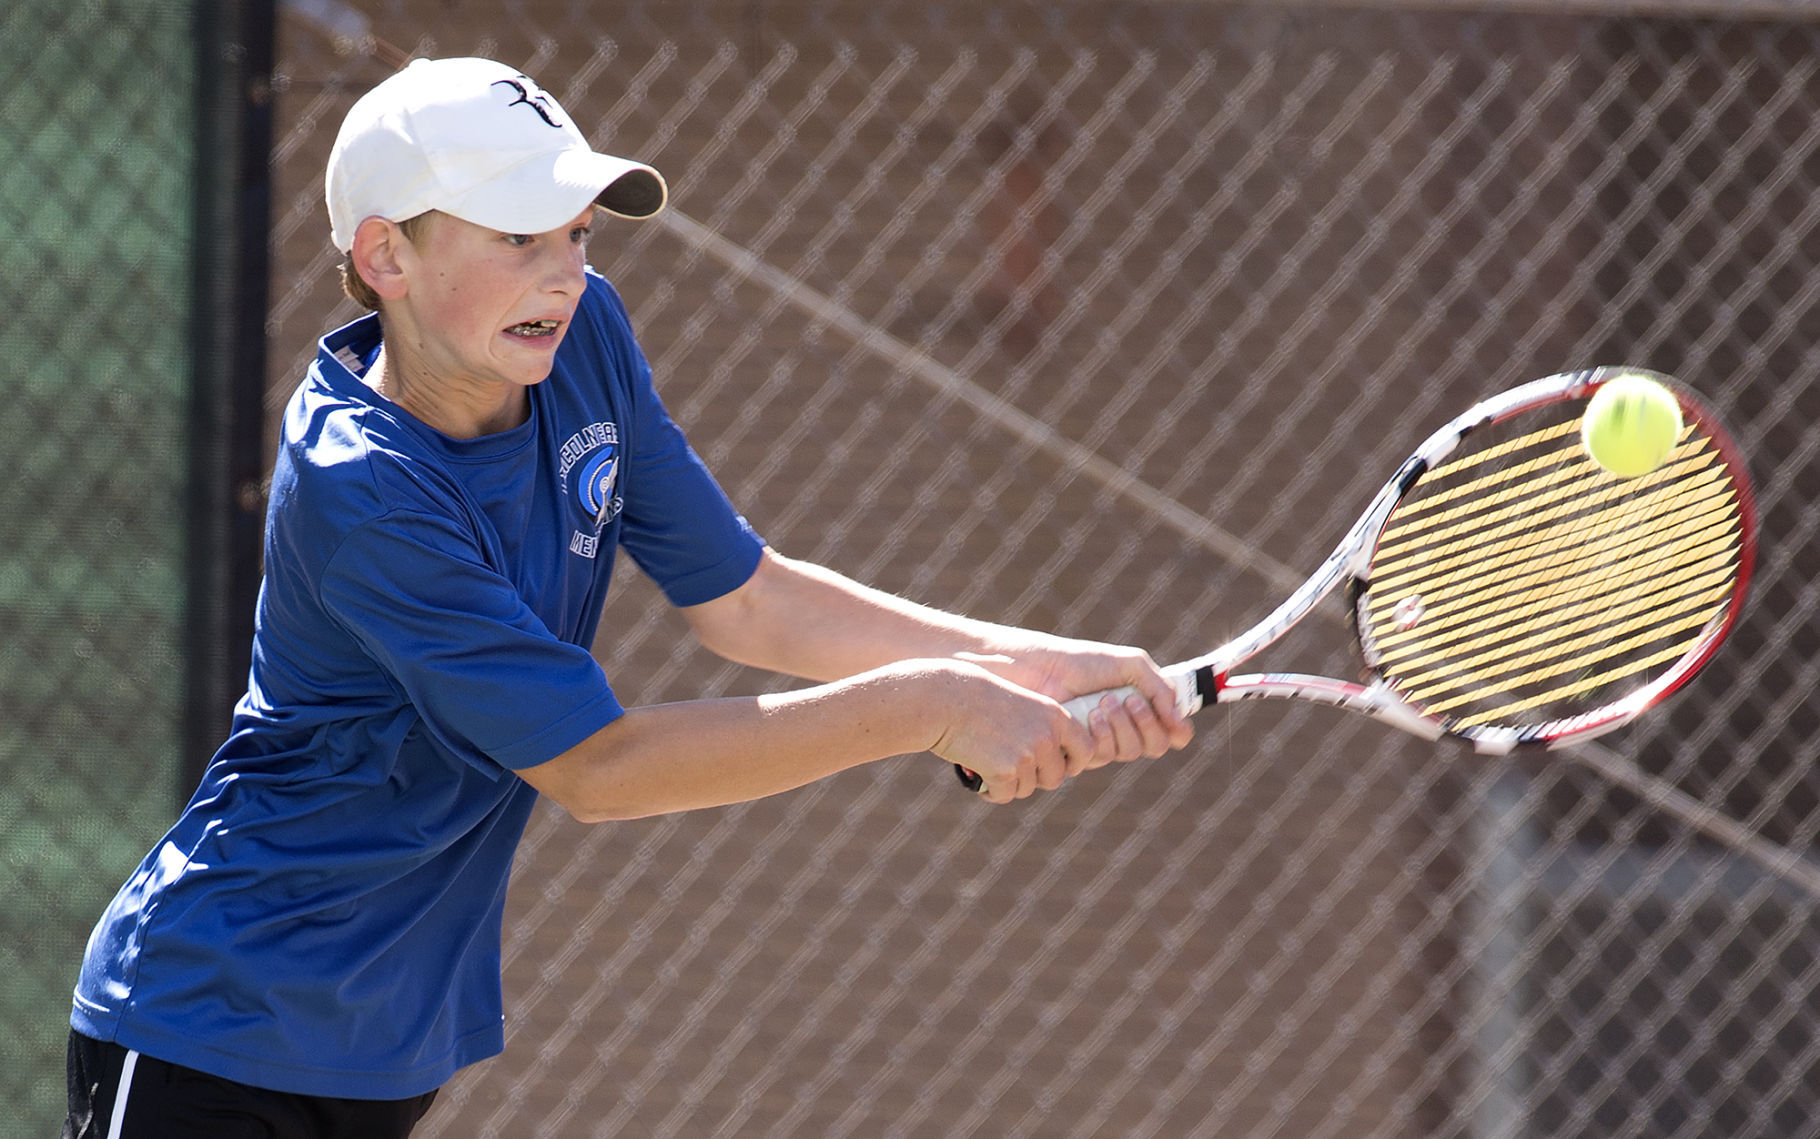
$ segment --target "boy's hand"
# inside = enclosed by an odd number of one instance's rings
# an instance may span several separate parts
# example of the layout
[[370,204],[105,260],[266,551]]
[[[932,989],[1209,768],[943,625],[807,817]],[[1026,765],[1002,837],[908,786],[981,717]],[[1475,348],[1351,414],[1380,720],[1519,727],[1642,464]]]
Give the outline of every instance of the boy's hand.
[[[1193,737],[1193,725],[1177,711],[1174,689],[1147,654],[1134,648],[1044,637],[1012,654],[960,654],[960,659],[1058,703],[1078,696],[1130,685],[1140,693],[1120,701],[1108,695],[1089,715],[1085,727],[1092,747],[1084,752],[1071,748],[1063,758],[1063,777],[1112,763],[1159,756],[1185,746]],[[1001,793],[994,788],[992,774],[979,767],[955,761],[985,778],[984,794],[997,803],[1029,793]],[[1039,781],[1037,786],[1050,790],[1051,783]]]
[[956,765],[980,775],[982,795],[999,804],[1027,797],[1039,790],[1053,790],[1088,765],[1098,745],[1091,732],[1051,698],[1010,681],[976,659],[932,662],[948,681],[948,693],[941,703],[947,713],[942,731],[929,750]]

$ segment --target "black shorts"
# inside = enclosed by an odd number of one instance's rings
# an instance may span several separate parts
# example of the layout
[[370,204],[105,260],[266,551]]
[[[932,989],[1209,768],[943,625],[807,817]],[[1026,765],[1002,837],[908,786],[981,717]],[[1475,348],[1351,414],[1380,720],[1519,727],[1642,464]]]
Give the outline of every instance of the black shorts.
[[437,1093],[401,1100],[368,1100],[307,1096],[252,1087],[165,1062],[72,1031],[67,1052],[69,1112],[62,1133],[63,1139],[236,1139],[404,1139],[427,1112]]

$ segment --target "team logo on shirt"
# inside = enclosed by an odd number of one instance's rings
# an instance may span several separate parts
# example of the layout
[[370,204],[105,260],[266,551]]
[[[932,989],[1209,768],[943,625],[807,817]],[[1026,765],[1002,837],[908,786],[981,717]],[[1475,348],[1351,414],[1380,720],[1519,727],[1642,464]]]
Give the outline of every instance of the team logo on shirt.
[[619,493],[620,440],[615,423],[594,423],[568,438],[562,446],[559,473],[575,497],[578,507],[592,522],[592,533],[577,528],[572,534],[569,545],[571,551],[583,557],[596,557],[600,533],[623,508],[623,499]]
[[619,459],[616,448],[610,448],[590,459],[582,468],[578,481],[578,492],[583,505],[593,516],[597,527],[603,527],[620,506],[622,501],[615,495]]

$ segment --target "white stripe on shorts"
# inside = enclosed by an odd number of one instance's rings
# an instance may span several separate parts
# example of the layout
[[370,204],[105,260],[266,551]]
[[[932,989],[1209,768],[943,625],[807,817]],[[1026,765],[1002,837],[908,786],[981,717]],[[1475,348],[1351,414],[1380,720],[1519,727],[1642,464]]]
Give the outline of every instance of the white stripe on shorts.
[[140,1053],[129,1050],[126,1054],[115,1095],[115,1102],[106,1139],[117,1139],[121,1136],[129,1092]]

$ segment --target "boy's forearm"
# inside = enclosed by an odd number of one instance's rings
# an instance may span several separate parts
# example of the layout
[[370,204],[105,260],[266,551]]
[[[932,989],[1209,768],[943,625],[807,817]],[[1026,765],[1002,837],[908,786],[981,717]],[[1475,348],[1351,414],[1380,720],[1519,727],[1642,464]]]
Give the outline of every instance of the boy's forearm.
[[633,818],[747,801],[797,788],[843,770],[886,757],[924,751],[936,745],[947,725],[938,711],[958,687],[938,667],[914,661],[808,689],[756,697],[714,699],[636,708],[557,759],[519,774],[583,822]]
[[987,654],[1003,651],[1035,635],[938,610],[859,584],[833,571],[770,553],[752,581],[734,594],[686,614],[706,647],[731,660],[813,680],[829,681],[905,659],[948,657],[967,652]]

